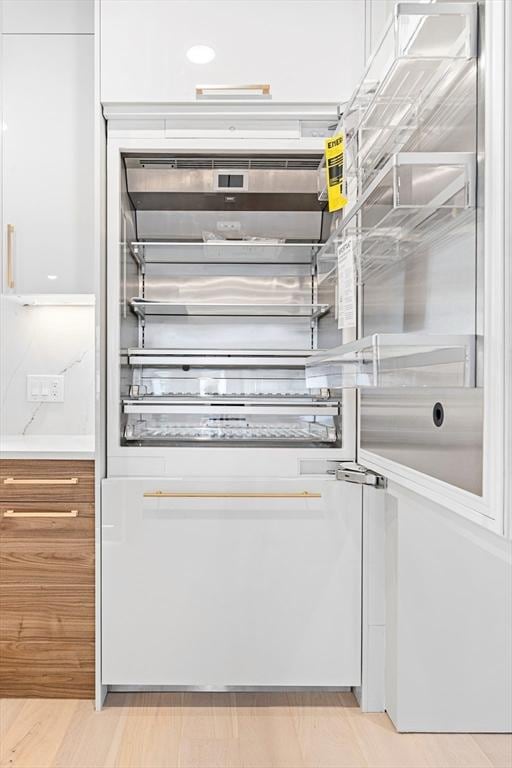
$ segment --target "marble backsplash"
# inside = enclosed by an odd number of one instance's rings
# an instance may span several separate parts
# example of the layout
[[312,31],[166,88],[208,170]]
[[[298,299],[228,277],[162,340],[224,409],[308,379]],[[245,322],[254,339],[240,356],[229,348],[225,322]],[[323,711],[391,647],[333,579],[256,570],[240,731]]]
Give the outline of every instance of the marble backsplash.
[[[7,435],[87,435],[94,433],[94,306],[25,306],[12,297],[2,297],[0,317],[0,434]],[[59,374],[64,376],[64,403],[27,402],[27,374]]]

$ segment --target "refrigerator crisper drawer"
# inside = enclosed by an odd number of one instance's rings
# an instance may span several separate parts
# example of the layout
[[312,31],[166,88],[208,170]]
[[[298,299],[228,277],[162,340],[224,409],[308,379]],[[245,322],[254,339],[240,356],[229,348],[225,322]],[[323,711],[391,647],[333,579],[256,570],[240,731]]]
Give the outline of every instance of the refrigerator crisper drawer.
[[102,682],[109,685],[222,687],[227,686],[352,686],[360,683],[360,637],[361,487],[329,479],[304,478],[286,480],[132,480],[114,479],[103,481],[102,528]]

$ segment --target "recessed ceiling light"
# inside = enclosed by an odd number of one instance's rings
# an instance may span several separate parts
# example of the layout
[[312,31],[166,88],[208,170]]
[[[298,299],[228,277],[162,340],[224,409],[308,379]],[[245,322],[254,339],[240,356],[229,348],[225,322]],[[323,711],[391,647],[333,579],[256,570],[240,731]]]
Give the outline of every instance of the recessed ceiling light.
[[188,49],[186,55],[189,60],[193,63],[203,64],[211,62],[215,57],[215,53],[214,49],[208,46],[204,45],[195,45]]
[[47,278],[50,280],[56,280],[58,276],[56,275],[47,275]]

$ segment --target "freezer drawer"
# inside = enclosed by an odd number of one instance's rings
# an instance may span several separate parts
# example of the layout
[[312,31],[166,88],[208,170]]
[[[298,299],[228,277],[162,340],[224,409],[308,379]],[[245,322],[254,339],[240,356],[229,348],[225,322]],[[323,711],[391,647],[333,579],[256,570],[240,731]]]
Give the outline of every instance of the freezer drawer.
[[235,686],[350,686],[360,684],[360,649],[361,487],[330,479],[265,480],[107,480],[103,482],[102,539],[102,680],[109,685]]

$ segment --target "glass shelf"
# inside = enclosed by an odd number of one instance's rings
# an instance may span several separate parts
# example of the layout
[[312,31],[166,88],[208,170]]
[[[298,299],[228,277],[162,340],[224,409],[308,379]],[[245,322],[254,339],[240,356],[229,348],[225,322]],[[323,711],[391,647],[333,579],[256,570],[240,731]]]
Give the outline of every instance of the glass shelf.
[[474,387],[475,349],[475,337],[471,335],[432,335],[405,333],[401,334],[374,334],[354,342],[343,345],[328,352],[313,355],[306,365],[306,383],[308,387],[325,387],[330,389],[376,387]]
[[206,242],[176,241],[136,241],[130,243],[130,251],[141,267],[152,264],[189,263],[251,263],[310,264],[321,243],[304,243],[282,242],[270,239],[264,243],[260,238],[252,240],[211,240]]
[[274,446],[281,444],[304,444],[335,443],[337,439],[336,427],[306,420],[292,419],[269,423],[255,418],[250,419],[228,418],[216,420],[194,416],[188,420],[172,421],[166,416],[149,416],[144,419],[136,419],[130,416],[124,432],[126,442],[171,444],[190,443],[267,443]]
[[311,354],[312,350],[234,350],[226,349],[222,350],[208,349],[174,349],[128,348],[127,353],[129,365],[180,367],[185,365],[194,367],[233,368],[255,367],[260,368],[303,368],[306,360]]
[[395,13],[366,69],[365,74],[344,111],[342,123],[346,138],[345,171],[348,177],[375,165],[385,146],[392,142],[395,149],[404,144],[418,125],[418,110],[438,90],[437,98],[445,99],[450,85],[459,81],[468,62],[477,56],[477,3],[417,3],[399,2],[395,7]]
[[143,399],[135,400],[129,399],[123,401],[123,412],[130,414],[200,414],[214,416],[238,415],[243,417],[256,415],[273,416],[299,416],[304,415],[335,416],[339,415],[339,406],[337,401],[326,402],[294,398],[264,398],[236,399],[227,397],[211,398],[171,398],[149,397]]
[[243,304],[233,304],[153,301],[140,298],[131,298],[130,303],[131,309],[142,319],[153,316],[201,316],[264,317],[281,317],[317,319],[327,313],[330,309],[330,305],[324,304],[279,304],[275,303]]
[[361,282],[376,270],[382,270],[404,259],[420,246],[444,236],[459,225],[471,224],[475,202],[475,156],[471,153],[410,152],[393,155],[356,204],[350,208],[318,255],[318,261],[332,262],[336,260],[336,245],[350,237],[354,238],[354,251]]
[[122,403],[128,407],[133,405],[142,408],[146,405],[164,406],[171,405],[215,405],[222,403],[237,405],[281,405],[285,407],[289,405],[309,405],[313,404],[322,406],[332,404],[339,405],[339,398],[330,398],[328,390],[323,390],[324,394],[312,394],[309,390],[301,393],[295,392],[285,392],[268,394],[264,392],[253,392],[247,395],[243,393],[232,394],[226,393],[214,393],[202,394],[182,392],[170,395],[153,395],[149,394],[124,399]]

